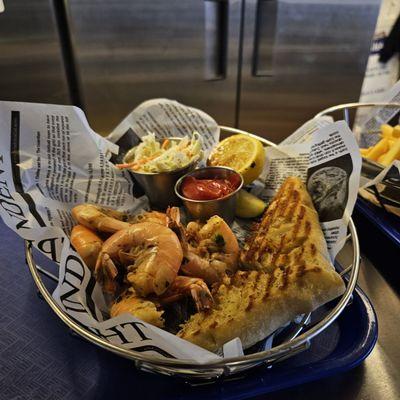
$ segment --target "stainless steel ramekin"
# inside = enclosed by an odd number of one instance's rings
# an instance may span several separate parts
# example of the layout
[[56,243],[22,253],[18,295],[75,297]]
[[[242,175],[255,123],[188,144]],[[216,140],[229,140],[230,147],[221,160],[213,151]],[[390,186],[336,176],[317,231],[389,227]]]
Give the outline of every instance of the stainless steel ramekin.
[[[131,170],[128,170],[143,189],[149,200],[151,207],[164,210],[169,206],[177,206],[181,204],[180,200],[176,195],[174,189],[177,180],[189,172],[195,169],[202,157],[202,151],[199,156],[199,157],[186,166],[182,168],[167,172],[149,173],[139,172]],[[128,162],[130,151],[124,156],[124,162]],[[182,139],[180,138],[168,138],[171,140],[177,141]]]
[[[205,221],[214,215],[218,215],[222,218],[229,224],[233,222],[235,214],[237,194],[243,185],[243,180],[242,176],[231,168],[223,167],[203,167],[190,172],[183,176],[176,182],[175,189],[175,193],[182,201],[191,219]],[[240,179],[240,183],[238,187],[235,191],[224,197],[213,200],[194,200],[184,197],[181,191],[181,185],[184,179],[189,176],[192,176],[198,179],[228,179],[233,175],[237,175]]]

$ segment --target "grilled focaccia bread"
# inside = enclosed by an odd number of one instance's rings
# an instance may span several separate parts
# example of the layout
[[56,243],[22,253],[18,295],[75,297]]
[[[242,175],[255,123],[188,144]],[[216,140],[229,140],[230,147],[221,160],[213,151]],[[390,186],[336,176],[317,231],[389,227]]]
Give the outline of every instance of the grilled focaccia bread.
[[248,348],[264,338],[299,314],[310,312],[343,293],[344,289],[343,281],[330,264],[325,241],[318,220],[318,216],[314,209],[310,198],[304,186],[298,178],[288,178],[269,207],[257,229],[241,255],[248,268],[257,269],[252,271],[240,271],[230,278],[226,278],[214,291],[215,306],[211,311],[196,313],[184,324],[178,336],[211,351],[215,351],[228,341],[236,337],[240,338],[244,348]]

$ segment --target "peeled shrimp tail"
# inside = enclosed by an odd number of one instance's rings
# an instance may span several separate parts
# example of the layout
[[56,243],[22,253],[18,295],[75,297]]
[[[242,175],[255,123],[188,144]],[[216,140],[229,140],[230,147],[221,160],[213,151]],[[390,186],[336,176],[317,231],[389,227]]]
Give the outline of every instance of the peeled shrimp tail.
[[95,275],[96,279],[101,285],[105,293],[114,294],[117,290],[117,284],[116,279],[118,275],[118,270],[110,256],[106,253],[100,253],[97,260],[95,268]]
[[88,228],[96,231],[112,233],[116,232],[119,230],[124,229],[130,226],[130,224],[121,220],[125,217],[123,213],[110,209],[90,204],[82,204],[74,207],[72,210],[72,216],[78,223]]
[[180,211],[178,207],[168,207],[166,211],[167,221],[167,226],[175,232],[181,244],[183,251],[187,252],[188,249],[187,234],[186,230],[180,219]]
[[71,242],[73,246],[88,267],[92,270],[94,270],[97,258],[102,248],[103,240],[98,236],[94,232],[82,225],[77,225],[72,228],[71,234]]
[[178,207],[168,207],[166,211],[167,221],[169,227],[173,226],[174,227],[181,225],[180,215],[180,211]]
[[150,222],[159,223],[163,225],[168,226],[167,219],[168,221],[167,215],[164,213],[156,211],[148,211],[132,217],[127,221],[131,223],[131,224],[136,223]]
[[220,280],[220,271],[212,265],[210,265],[210,261],[204,258],[203,258],[191,251],[189,247],[184,253],[185,263],[181,267],[181,272],[186,275],[193,277],[201,277],[208,285],[212,285]]
[[181,221],[180,215],[180,211],[178,207],[168,207],[166,211],[167,222],[167,226],[175,232],[178,236],[181,241],[185,236],[185,229]]
[[166,292],[159,298],[162,303],[168,303],[176,301],[185,296],[190,295],[193,299],[195,303],[197,310],[200,311],[206,310],[211,308],[213,304],[213,299],[211,294],[205,282],[201,279],[182,276],[178,276],[175,280],[170,286]]

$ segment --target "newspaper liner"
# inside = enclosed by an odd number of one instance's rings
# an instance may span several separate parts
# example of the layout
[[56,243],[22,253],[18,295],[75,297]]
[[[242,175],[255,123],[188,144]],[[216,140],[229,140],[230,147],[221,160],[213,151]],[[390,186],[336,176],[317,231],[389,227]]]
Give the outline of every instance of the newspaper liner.
[[[121,122],[107,140],[92,131],[83,112],[78,108],[71,106],[10,102],[0,102],[0,183],[0,215],[8,226],[59,265],[59,283],[53,295],[60,306],[73,320],[109,342],[133,350],[161,357],[184,359],[199,363],[208,363],[221,357],[127,314],[111,319],[105,319],[104,311],[106,307],[102,291],[81,259],[71,246],[68,237],[73,223],[70,211],[77,203],[90,202],[135,213],[147,208],[146,197],[135,198],[131,196],[136,186],[127,172],[117,170],[109,159],[118,155],[118,147],[112,140],[120,146],[120,154],[125,150],[123,146],[152,131],[159,137],[190,135],[194,129],[202,134],[206,153],[219,140],[219,127],[213,119],[203,112],[166,99],[154,99],[141,104]],[[267,149],[265,170],[258,181],[253,184],[251,190],[266,199],[270,199],[287,175],[297,175],[307,182],[307,170],[315,171],[343,157],[350,158],[351,169],[347,177],[348,196],[342,218],[323,224],[332,259],[343,244],[349,217],[352,211],[357,193],[361,164],[357,145],[347,125],[342,121],[334,123],[326,117],[305,124],[279,147]],[[225,346],[225,356],[242,355],[241,342],[235,339]],[[244,221],[235,221],[233,228],[241,240],[245,237],[248,224]],[[271,339],[265,345],[271,346]]]

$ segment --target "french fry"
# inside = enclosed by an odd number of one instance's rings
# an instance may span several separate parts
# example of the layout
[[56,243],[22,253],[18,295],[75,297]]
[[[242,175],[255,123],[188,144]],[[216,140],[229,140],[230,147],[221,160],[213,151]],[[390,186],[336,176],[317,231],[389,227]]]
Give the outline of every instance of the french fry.
[[382,164],[382,160],[383,161],[386,154],[387,153],[385,153],[381,155],[377,160],[378,163]]
[[370,150],[370,148],[360,148],[360,150],[361,156],[366,157],[366,156]]
[[393,133],[393,127],[387,124],[382,124],[380,128],[382,133],[382,137],[384,138],[388,138],[392,137]]
[[400,138],[395,141],[395,142],[390,148],[388,152],[382,157],[381,164],[385,166],[387,166],[391,164],[394,160],[399,159],[400,159]]
[[371,150],[367,153],[366,157],[369,159],[376,161],[382,154],[386,153],[389,149],[389,139],[385,137],[386,138],[381,139],[375,146],[373,146]]
[[396,125],[393,129],[392,133],[392,137],[395,138],[400,138],[400,125]]

